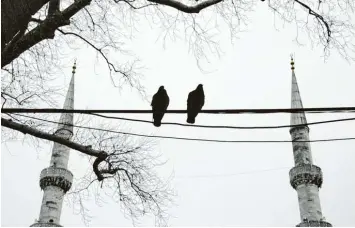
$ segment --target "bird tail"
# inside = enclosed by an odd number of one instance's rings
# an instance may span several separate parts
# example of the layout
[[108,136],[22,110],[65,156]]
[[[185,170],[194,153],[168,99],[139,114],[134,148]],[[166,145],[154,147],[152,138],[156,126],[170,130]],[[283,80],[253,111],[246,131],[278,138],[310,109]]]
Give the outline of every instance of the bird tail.
[[163,115],[159,113],[154,113],[153,116],[153,125],[157,127],[160,127],[161,125],[161,121],[163,117]]
[[159,127],[161,126],[161,121],[157,120],[154,120],[153,123],[154,126]]
[[194,124],[195,122],[195,117],[188,115],[187,119],[187,123]]

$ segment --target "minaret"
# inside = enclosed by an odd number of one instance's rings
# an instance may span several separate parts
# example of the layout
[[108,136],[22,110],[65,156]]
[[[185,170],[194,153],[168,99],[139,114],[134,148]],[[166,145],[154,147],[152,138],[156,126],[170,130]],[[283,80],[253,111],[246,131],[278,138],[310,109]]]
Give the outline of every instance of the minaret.
[[[299,141],[309,141],[309,129],[307,125],[306,117],[304,112],[291,113],[291,125],[304,125],[302,126],[291,127],[290,132],[292,140],[293,151],[295,166],[291,169],[289,173],[291,186],[297,191],[299,204],[301,223],[296,226],[299,227],[331,227],[332,225],[324,220],[321,209],[319,194],[319,189],[322,185],[323,179],[321,168],[313,164],[310,143],[308,142],[296,142]],[[291,109],[303,108],[300,94],[294,70],[294,62],[291,57],[292,81],[291,104]]]
[[[73,174],[67,169],[69,157],[69,148],[63,145],[54,142],[50,164],[48,168],[43,169],[40,175],[40,186],[44,193],[40,212],[39,219],[35,224],[31,225],[31,227],[60,227],[60,219],[64,195],[71,187],[73,178]],[[59,122],[55,135],[62,137],[66,139],[71,139],[73,135],[73,113],[62,113]],[[76,63],[74,63],[71,80],[64,104],[64,109],[74,109],[74,76],[76,67]]]

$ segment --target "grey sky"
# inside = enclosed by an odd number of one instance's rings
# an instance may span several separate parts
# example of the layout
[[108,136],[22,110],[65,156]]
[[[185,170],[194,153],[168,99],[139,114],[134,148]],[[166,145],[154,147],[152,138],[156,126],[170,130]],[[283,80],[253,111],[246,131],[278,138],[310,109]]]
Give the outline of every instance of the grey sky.
[[[188,44],[182,40],[168,42],[165,50],[160,42],[155,42],[160,32],[143,26],[139,28],[140,33],[133,42],[132,49],[147,68],[144,72],[145,78],[141,81],[150,95],[154,94],[160,85],[164,85],[170,97],[170,109],[185,109],[188,93],[200,83],[204,84],[206,98],[205,109],[234,108],[290,108],[291,87],[290,53],[295,53],[295,70],[304,107],[355,106],[355,65],[350,65],[334,51],[326,63],[322,60],[322,48],[299,47],[293,40],[296,30],[291,26],[275,31],[272,13],[261,7],[253,15],[248,32],[242,33],[234,45],[230,44],[227,30],[223,26],[218,37],[224,54],[219,59],[211,55],[210,63],[202,65],[212,73],[204,74],[198,69],[193,53],[188,53]],[[178,194],[169,212],[172,216],[168,225],[175,226],[294,226],[300,222],[296,191],[289,184],[288,171],[293,167],[292,144],[232,144],[193,142],[174,140],[160,140],[155,150],[160,150],[169,162],[158,171],[167,178],[174,171],[173,187]],[[42,196],[39,186],[39,175],[41,170],[48,166],[52,144],[41,144],[41,148],[36,150],[31,144],[19,141],[1,144],[1,212],[2,226],[29,226],[38,218]],[[355,141],[311,144],[314,163],[322,168],[325,182],[320,190],[322,210],[326,220],[336,226],[355,226],[355,181],[354,177]],[[78,58],[76,78],[75,109],[147,109],[151,106],[135,92],[127,87],[120,91],[112,86],[105,63],[101,59],[97,65],[94,51],[90,47],[74,52],[64,60],[68,65],[59,81],[60,85],[68,86],[71,75],[71,66],[74,58]],[[202,129],[172,126],[156,128],[149,124],[135,123],[124,123],[124,130],[138,133],[234,140],[290,140],[288,129],[268,130],[248,130]],[[196,124],[248,126],[289,124],[290,114],[274,114],[270,115],[198,115]],[[119,206],[107,197],[100,207],[93,199],[86,203],[92,217],[90,226],[131,226],[131,221],[123,216]],[[355,122],[343,122],[310,127],[310,139],[355,137]],[[72,208],[64,204],[61,222],[63,226],[84,226],[80,216],[73,214]],[[69,168],[77,178],[88,169],[76,151],[71,150]],[[308,122],[350,117],[355,115],[335,114],[307,114]],[[162,121],[186,122],[186,115],[167,114]],[[118,115],[133,118],[151,120],[151,115]],[[155,225],[152,219],[144,218],[140,225],[145,226]],[[278,169],[273,171],[267,171],[236,175],[243,172]]]

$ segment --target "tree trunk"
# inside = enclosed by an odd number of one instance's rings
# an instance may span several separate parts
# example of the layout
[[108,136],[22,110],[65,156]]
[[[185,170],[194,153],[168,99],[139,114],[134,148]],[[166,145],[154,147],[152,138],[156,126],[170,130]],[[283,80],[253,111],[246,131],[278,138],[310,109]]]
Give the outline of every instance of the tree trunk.
[[31,17],[33,15],[41,9],[49,0],[1,0],[1,33],[2,35],[1,39],[2,44],[2,48],[21,30],[26,28]]

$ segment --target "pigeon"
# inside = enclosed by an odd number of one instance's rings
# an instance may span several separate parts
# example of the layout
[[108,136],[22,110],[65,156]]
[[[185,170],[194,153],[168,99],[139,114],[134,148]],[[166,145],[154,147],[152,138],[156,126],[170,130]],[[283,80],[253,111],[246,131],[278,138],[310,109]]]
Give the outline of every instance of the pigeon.
[[158,92],[153,96],[151,104],[152,108],[153,116],[153,122],[154,126],[159,127],[161,126],[161,121],[166,111],[170,101],[167,92],[164,88],[164,86],[160,86]]
[[188,96],[187,105],[187,123],[193,124],[195,123],[195,119],[198,114],[202,109],[202,108],[204,105],[205,101],[205,97],[202,84],[199,84],[195,90],[190,92]]

